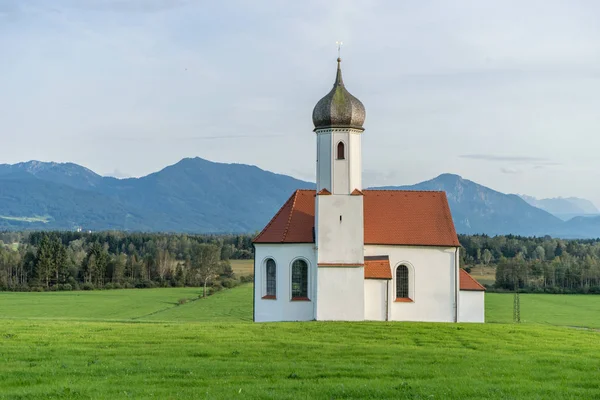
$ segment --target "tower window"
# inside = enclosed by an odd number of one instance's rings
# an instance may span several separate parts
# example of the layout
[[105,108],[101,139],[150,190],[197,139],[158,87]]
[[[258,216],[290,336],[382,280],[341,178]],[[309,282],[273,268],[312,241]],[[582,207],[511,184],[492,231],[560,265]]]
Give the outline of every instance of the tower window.
[[337,146],[337,159],[340,160],[344,160],[345,158],[345,146],[343,142],[339,142]]

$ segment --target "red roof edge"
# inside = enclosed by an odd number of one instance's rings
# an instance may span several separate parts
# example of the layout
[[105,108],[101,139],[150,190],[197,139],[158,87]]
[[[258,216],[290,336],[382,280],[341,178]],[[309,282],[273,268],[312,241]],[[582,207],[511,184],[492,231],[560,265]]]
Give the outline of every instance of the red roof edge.
[[324,188],[320,190],[317,194],[318,195],[331,195],[331,191],[330,193],[327,189]]
[[254,238],[252,242],[257,242],[260,238],[269,228],[290,202],[292,202],[292,207],[290,211],[290,216],[288,220],[288,224],[286,227],[285,232],[283,238],[281,242],[285,239],[285,236],[289,227],[289,221],[291,217],[293,209],[293,205],[297,196],[299,190],[295,190],[293,194],[282,206],[260,233]]
[[471,291],[486,291],[485,287],[483,286],[469,274],[468,275],[467,271],[461,268],[460,271],[460,290]]
[[445,191],[441,191],[439,192],[443,198],[443,206],[445,210],[444,216],[445,215],[449,220],[449,225],[451,226],[452,230],[452,235],[455,240],[454,244],[458,247],[462,246],[461,245],[458,239],[458,238],[455,227],[452,217],[452,215],[447,198],[446,192]]
[[358,189],[354,189],[351,194],[352,195],[363,195],[364,197],[364,193],[360,190]]

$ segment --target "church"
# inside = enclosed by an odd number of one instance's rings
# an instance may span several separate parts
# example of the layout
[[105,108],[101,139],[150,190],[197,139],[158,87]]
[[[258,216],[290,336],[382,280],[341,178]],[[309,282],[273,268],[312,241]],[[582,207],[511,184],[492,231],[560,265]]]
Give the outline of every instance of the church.
[[484,322],[484,288],[464,270],[459,267],[459,243],[445,193],[432,191],[366,190],[362,187],[361,139],[366,113],[362,103],[348,92],[342,79],[341,61],[338,57],[335,82],[330,92],[317,103],[313,111],[313,120],[316,143],[316,190],[296,190],[253,241],[255,249],[254,273],[254,321],[363,321]]

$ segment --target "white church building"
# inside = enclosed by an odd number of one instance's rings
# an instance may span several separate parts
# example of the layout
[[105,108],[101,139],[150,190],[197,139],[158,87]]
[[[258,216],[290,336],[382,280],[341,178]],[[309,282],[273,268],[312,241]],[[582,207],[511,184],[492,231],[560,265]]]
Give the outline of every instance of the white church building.
[[317,190],[297,190],[281,208],[253,242],[255,247],[254,318],[255,322],[327,320],[358,321],[366,320],[391,321],[484,322],[484,287],[459,267],[459,244],[445,192],[428,191],[362,190],[361,136],[364,130],[365,109],[362,103],[348,92],[343,84],[339,57],[334,88],[314,107],[313,116],[317,145],[316,176]]

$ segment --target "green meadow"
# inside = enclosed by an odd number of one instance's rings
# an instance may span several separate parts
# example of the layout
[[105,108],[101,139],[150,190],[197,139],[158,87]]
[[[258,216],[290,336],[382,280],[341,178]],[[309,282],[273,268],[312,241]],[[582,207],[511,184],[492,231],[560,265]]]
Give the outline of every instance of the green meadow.
[[487,324],[384,323],[380,322],[344,323],[322,322],[252,324],[252,286],[246,285],[201,299],[201,290],[193,288],[34,293],[0,293],[0,399],[68,398],[77,399],[99,398],[222,399],[313,399],[387,398],[394,399],[551,399],[600,398],[600,323],[600,296],[554,295],[521,295],[522,324],[512,324],[512,294],[486,294]]

